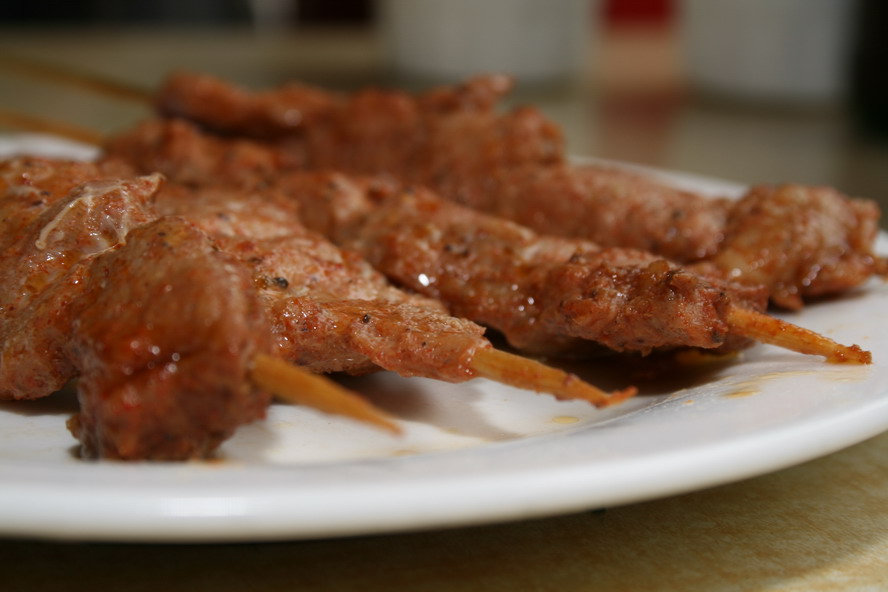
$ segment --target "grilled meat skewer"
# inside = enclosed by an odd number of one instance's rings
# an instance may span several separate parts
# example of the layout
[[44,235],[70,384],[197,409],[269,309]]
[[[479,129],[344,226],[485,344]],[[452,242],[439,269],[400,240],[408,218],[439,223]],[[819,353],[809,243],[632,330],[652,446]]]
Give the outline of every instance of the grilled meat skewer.
[[273,322],[271,328],[280,355],[316,372],[344,372],[361,375],[382,366],[405,375],[419,375],[452,380],[464,380],[472,375],[469,364],[477,349],[489,347],[480,326],[447,315],[440,302],[396,289],[355,253],[343,252],[328,241],[307,230],[297,221],[295,203],[269,195],[234,191],[224,188],[192,191],[174,186],[160,193],[157,206],[165,214],[184,215],[213,237],[218,249],[235,256],[251,273],[254,283]]
[[195,191],[173,185],[158,195],[158,207],[163,213],[187,216],[212,236],[218,248],[233,255],[250,270],[270,318],[278,355],[318,372],[344,372],[359,374],[381,368],[392,370],[404,376],[423,376],[457,383],[479,376],[562,398],[581,398],[599,406],[614,404],[636,392],[632,388],[608,396],[570,374],[493,348],[483,336],[484,329],[474,323],[450,316],[439,301],[397,289],[355,252],[341,250],[318,234],[308,230],[299,221],[295,202],[267,188],[261,192],[239,191],[229,187],[202,187]]
[[625,249],[601,249],[587,241],[540,236],[515,224],[476,212],[442,199],[428,191],[401,192],[367,189],[338,173],[300,174],[281,177],[277,186],[301,203],[306,210],[347,202],[346,208],[331,207],[319,220],[336,241],[356,249],[393,280],[420,293],[442,299],[454,312],[501,330],[516,347],[538,352],[559,353],[575,348],[575,339],[591,340],[617,351],[649,352],[657,348],[696,347],[729,351],[747,346],[752,338],[805,353],[823,355],[831,362],[869,363],[871,357],[857,346],[848,347],[760,313],[766,304],[766,291],[696,274],[648,253]]
[[[274,173],[274,154],[246,141],[231,142],[195,134],[185,123],[156,135],[152,142],[138,143],[129,138],[125,149],[111,150],[115,158],[125,154],[141,169],[161,169],[171,177],[206,190],[217,180],[282,192],[300,203],[302,221],[341,244],[358,250],[392,279],[418,292],[443,300],[453,312],[500,330],[517,347],[538,353],[561,353],[583,349],[585,343],[592,340],[616,350],[645,352],[664,347],[738,348],[746,342],[741,327],[729,327],[729,309],[737,305],[760,311],[765,305],[765,291],[698,276],[644,252],[614,249],[602,250],[587,241],[539,237],[527,229],[440,200],[427,191],[408,193],[386,190],[384,184],[351,180],[342,174]],[[851,348],[829,359],[866,361],[866,355]]]
[[240,425],[263,418],[271,396],[250,381],[251,363],[257,354],[271,351],[261,304],[250,286],[250,277],[229,258],[215,250],[205,235],[183,220],[165,218],[130,231],[125,247],[97,259],[92,265],[82,298],[91,304],[76,317],[67,350],[78,367],[80,412],[68,422],[73,435],[81,441],[85,456],[130,459],[170,459],[205,458]]
[[417,95],[369,89],[346,96],[296,84],[252,94],[208,76],[181,73],[168,78],[156,98],[161,114],[187,118],[227,135],[247,136],[270,142],[289,166],[320,170],[334,169],[353,174],[387,175],[407,185],[426,185],[448,199],[509,219],[544,233],[592,240],[602,246],[618,246],[650,251],[682,264],[705,260],[707,268],[741,283],[766,285],[773,303],[789,309],[801,308],[804,298],[841,293],[886,270],[872,250],[880,212],[871,201],[850,199],[831,189],[798,185],[754,187],[736,204],[724,199],[711,199],[668,186],[648,176],[601,165],[574,165],[568,162],[558,129],[536,110],[524,108],[500,114],[495,108],[497,99],[508,90],[508,81],[500,77],[478,78],[461,85]]
[[[82,413],[70,425],[83,444],[85,455],[118,458],[177,459],[204,456],[240,424],[261,417],[269,395],[246,386],[247,359],[262,351],[261,332],[246,331],[260,309],[237,290],[246,280],[212,256],[193,266],[186,252],[175,260],[187,274],[173,287],[171,278],[155,281],[156,264],[172,263],[169,257],[144,261],[146,241],[128,241],[131,231],[149,233],[148,238],[174,234],[173,224],[157,229],[149,203],[161,180],[158,175],[126,181],[102,180],[79,184],[67,198],[53,173],[96,172],[93,166],[50,167],[21,161],[3,164],[0,176],[6,184],[3,205],[11,233],[4,235],[1,304],[0,395],[4,398],[32,398],[48,395],[77,374]],[[186,290],[196,328],[184,323],[166,307],[145,306],[147,301],[168,295],[181,297]],[[213,328],[212,334],[195,334],[201,327]],[[204,283],[213,277],[225,287]],[[205,373],[211,376],[205,383],[196,377]],[[203,370],[195,376],[179,370]],[[204,408],[210,398],[213,410]],[[179,328],[169,326],[172,318]]]

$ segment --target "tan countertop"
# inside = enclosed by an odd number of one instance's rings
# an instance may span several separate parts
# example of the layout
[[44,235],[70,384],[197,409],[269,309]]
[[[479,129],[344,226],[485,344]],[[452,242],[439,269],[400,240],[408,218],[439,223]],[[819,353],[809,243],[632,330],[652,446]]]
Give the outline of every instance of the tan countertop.
[[[603,511],[491,526],[323,541],[227,545],[130,545],[61,543],[18,540],[0,540],[0,586],[4,590],[246,590],[708,590],[888,590],[888,435],[884,434],[846,450],[777,473],[703,491]],[[595,75],[557,89],[519,89],[518,102],[534,102],[562,124],[573,152],[628,160],[746,182],[787,180],[835,185],[848,192],[870,196],[888,204],[888,148],[857,138],[839,108],[799,112],[699,99],[667,84],[667,92],[635,93],[631,101],[615,100],[606,77]],[[263,87],[294,77],[343,88],[394,80],[384,66],[378,38],[364,32],[330,31],[258,36],[250,31],[6,31],[0,32],[0,51],[47,60],[151,87],[175,66],[207,71],[250,85]],[[69,121],[107,133],[124,128],[148,113],[145,108],[15,77],[0,76],[0,105]],[[594,67],[617,50],[596,45]]]

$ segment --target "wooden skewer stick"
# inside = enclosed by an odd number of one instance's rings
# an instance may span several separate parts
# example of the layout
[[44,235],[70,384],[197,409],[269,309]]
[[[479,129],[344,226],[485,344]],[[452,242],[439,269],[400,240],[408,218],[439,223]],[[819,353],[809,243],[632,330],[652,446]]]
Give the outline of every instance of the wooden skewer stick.
[[0,108],[0,126],[4,126],[36,132],[46,133],[89,144],[100,145],[103,141],[103,136],[99,132],[86,128],[40,117],[32,116],[18,112]]
[[33,59],[0,54],[0,69],[32,78],[40,79],[55,83],[77,87],[113,98],[146,103],[153,101],[154,94],[150,90],[82,71],[78,71]]
[[492,348],[478,350],[470,364],[477,376],[486,378],[516,387],[554,395],[558,400],[584,400],[598,407],[604,407],[618,403],[636,394],[638,390],[632,387],[609,394],[582,380],[577,376],[527,358]]
[[733,306],[728,313],[728,322],[733,332],[755,340],[805,354],[824,356],[829,363],[871,364],[871,353],[862,349],[857,345],[845,346],[815,332],[764,314]]
[[361,397],[322,376],[317,375],[279,359],[260,353],[253,361],[252,380],[259,387],[288,402],[311,407],[326,413],[344,416],[375,425],[395,434],[401,434],[401,428],[384,412],[380,410]]

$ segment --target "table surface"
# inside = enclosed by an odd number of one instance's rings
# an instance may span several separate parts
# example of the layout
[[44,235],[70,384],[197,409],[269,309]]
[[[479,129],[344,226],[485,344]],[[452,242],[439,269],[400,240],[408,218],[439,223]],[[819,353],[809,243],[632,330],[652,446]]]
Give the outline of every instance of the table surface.
[[[888,433],[845,450],[780,472],[695,493],[595,512],[490,526],[334,540],[232,545],[129,545],[0,540],[0,570],[3,590],[57,590],[62,580],[67,590],[190,590],[198,586],[219,591],[252,589],[561,590],[609,589],[644,590],[879,590],[888,588]],[[656,31],[632,31],[599,38],[591,45],[587,71],[565,84],[541,88],[519,86],[513,103],[534,103],[563,126],[571,152],[628,160],[744,182],[792,181],[834,185],[849,193],[869,196],[888,206],[888,147],[857,135],[839,106],[783,106],[739,104],[694,93],[676,73],[675,39]],[[398,78],[386,68],[379,38],[367,31],[337,30],[258,33],[245,30],[39,30],[0,31],[0,53],[43,60],[150,87],[174,67],[207,71],[257,88],[296,78],[347,90],[365,84],[419,84]],[[107,134],[123,129],[149,114],[145,107],[10,75],[0,75],[0,106],[72,122]],[[640,57],[655,72],[626,76],[623,62]]]

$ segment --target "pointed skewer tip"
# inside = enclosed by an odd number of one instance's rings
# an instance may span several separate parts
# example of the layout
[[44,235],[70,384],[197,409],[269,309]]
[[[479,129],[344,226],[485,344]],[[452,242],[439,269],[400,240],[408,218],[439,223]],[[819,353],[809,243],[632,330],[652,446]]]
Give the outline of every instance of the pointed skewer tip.
[[604,391],[592,385],[573,374],[546,365],[531,359],[492,348],[478,349],[470,364],[475,375],[520,388],[553,395],[560,400],[584,400],[598,407],[605,407],[619,403],[637,394],[637,389],[631,387],[610,393]]
[[823,356],[830,363],[853,364],[871,364],[872,354],[855,344],[850,346],[844,345],[813,331],[768,315],[739,307],[733,305],[728,312],[727,321],[732,332],[745,337],[800,353]]
[[295,404],[308,406],[326,413],[344,416],[377,426],[393,434],[400,434],[402,430],[389,415],[355,393],[322,376],[314,374],[304,369],[268,355],[258,354],[254,360],[252,378],[257,386],[272,393],[281,399]]

